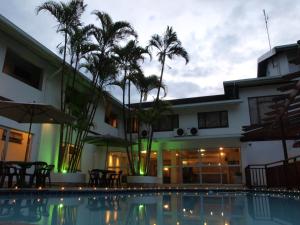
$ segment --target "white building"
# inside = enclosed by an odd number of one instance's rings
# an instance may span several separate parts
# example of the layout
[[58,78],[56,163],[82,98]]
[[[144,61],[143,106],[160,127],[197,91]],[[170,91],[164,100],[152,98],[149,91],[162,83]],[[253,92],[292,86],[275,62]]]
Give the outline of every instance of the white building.
[[[284,159],[281,141],[241,142],[242,126],[261,122],[268,105],[273,97],[282,94],[276,89],[287,81],[281,76],[300,70],[297,60],[297,44],[275,47],[275,48],[258,59],[258,78],[230,81],[224,82],[224,94],[219,95],[171,100],[174,113],[164,117],[154,133],[154,138],[151,173],[158,177],[158,182],[171,183],[209,183],[228,184],[240,182],[240,172],[244,173],[244,169],[248,164],[265,163]],[[6,19],[0,15],[0,98],[20,102],[36,102],[55,105],[58,109],[60,105],[59,74],[59,69],[61,65],[61,59]],[[0,149],[3,160],[24,160],[27,136],[28,124],[20,124],[0,116]],[[33,125],[30,157],[31,161],[45,161],[52,164],[57,164],[59,131],[58,125],[42,124],[44,125]],[[112,135],[122,137],[121,104],[111,96],[112,108],[118,125],[114,127],[105,122],[105,108],[102,102],[98,108],[94,121],[96,125],[93,132]],[[105,151],[91,145],[85,145],[81,162],[81,171],[86,174],[90,168],[105,168],[104,162],[106,157]],[[121,169],[127,172],[126,155],[123,150],[111,148],[108,157],[108,168],[113,169]],[[288,141],[288,153],[290,157],[300,154],[299,149],[292,148],[293,141]],[[183,135],[176,134],[179,128],[183,129]],[[86,82],[86,78],[81,76],[83,86]],[[152,103],[143,103],[144,108]],[[192,127],[197,133],[191,134]]]

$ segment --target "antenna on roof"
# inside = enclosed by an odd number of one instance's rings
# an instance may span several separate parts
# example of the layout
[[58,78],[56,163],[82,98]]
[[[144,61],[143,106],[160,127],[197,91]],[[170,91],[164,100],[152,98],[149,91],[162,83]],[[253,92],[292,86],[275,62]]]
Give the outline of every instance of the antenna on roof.
[[263,11],[265,22],[266,29],[268,40],[270,50],[271,50],[270,35],[269,36],[268,22],[269,18],[267,14],[266,13],[265,9],[263,9]]

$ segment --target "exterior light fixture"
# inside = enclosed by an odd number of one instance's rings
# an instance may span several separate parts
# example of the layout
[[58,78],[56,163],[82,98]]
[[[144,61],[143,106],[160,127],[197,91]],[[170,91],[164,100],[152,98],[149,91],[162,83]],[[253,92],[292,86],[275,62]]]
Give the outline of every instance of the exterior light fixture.
[[167,204],[165,204],[164,207],[164,209],[169,209],[169,205]]
[[223,149],[223,147],[219,147],[219,150],[222,151]]
[[203,149],[200,149],[200,152],[205,152],[207,150]]

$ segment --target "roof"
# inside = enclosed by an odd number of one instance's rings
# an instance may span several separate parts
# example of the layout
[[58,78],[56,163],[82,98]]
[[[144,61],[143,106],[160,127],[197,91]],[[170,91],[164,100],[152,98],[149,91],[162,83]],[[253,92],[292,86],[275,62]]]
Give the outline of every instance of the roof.
[[269,85],[282,84],[290,82],[290,81],[286,79],[282,76],[272,76],[268,77],[264,77],[252,78],[237,80],[225,81],[223,82],[224,86],[233,85],[235,85],[239,87],[239,88],[248,87],[258,86],[265,85]]
[[[177,99],[167,100],[170,104],[174,106],[177,105],[185,105],[205,103],[214,102],[226,102],[239,103],[236,101],[232,101],[238,99],[239,94],[238,92],[239,88],[252,87],[267,85],[272,85],[290,83],[291,81],[282,76],[274,76],[270,77],[267,77],[253,78],[237,80],[225,81],[223,82],[224,90],[225,93],[220,95],[202,96],[198,97],[184,98]],[[151,107],[153,103],[154,102],[144,102],[143,104],[142,102],[142,107],[147,108]],[[134,104],[131,105],[134,107],[138,107],[138,103]]]
[[297,49],[298,48],[298,44],[297,43],[293,43],[293,44],[282,45],[280,46],[276,46],[269,51],[264,54],[258,58],[258,62],[257,77],[262,77],[266,76],[266,74],[268,59],[269,59],[279,53],[282,52],[293,50]]
[[[232,100],[232,98],[230,98],[224,94],[222,95],[217,95],[205,96],[186,98],[175,99],[169,100],[165,100],[173,106],[178,105],[183,105],[194,104],[212,102],[218,102],[223,101]],[[146,102],[142,103],[142,105],[143,108],[147,108],[151,107],[154,103],[155,102]],[[134,103],[136,104],[132,104],[132,107],[138,107],[139,105],[139,103]]]
[[[25,46],[32,51],[37,55],[45,60],[52,65],[56,67],[60,67],[62,63],[62,58],[61,58],[49,49],[32,37],[3,16],[4,15],[0,14],[0,30],[13,39],[18,42]],[[112,100],[117,104],[121,106],[122,104],[119,100],[114,97],[108,92],[106,92],[108,97]],[[80,74],[81,81],[86,82],[90,82],[90,79],[82,73],[78,72],[79,76]],[[69,64],[67,64],[70,69],[73,67]]]

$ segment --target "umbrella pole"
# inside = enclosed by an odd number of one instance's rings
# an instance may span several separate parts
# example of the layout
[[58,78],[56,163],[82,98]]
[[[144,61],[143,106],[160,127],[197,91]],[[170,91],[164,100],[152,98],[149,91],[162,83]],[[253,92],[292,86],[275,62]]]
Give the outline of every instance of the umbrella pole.
[[108,143],[107,141],[106,148],[106,154],[105,159],[106,157],[105,162],[106,168],[104,169],[108,169],[107,160],[108,162]]
[[32,124],[33,112],[31,112],[30,119],[30,124],[28,133],[27,142],[26,149],[25,158],[25,162],[28,161],[28,157],[30,144],[30,140],[31,132]]

